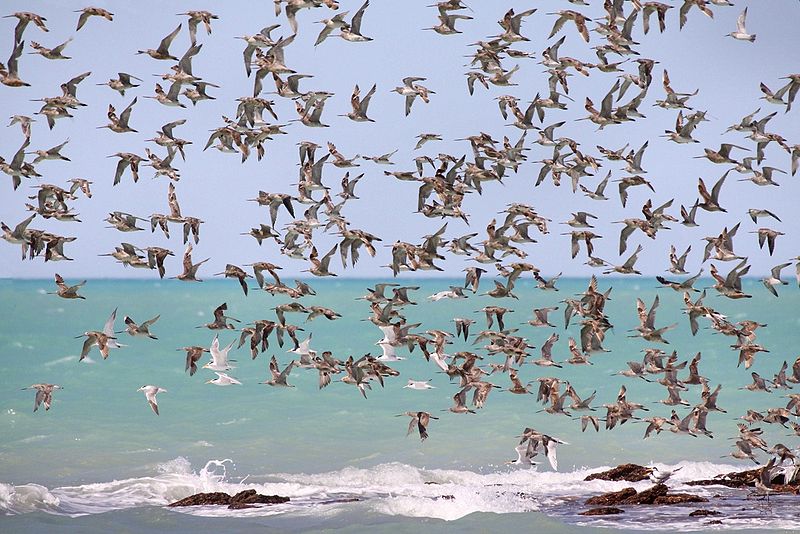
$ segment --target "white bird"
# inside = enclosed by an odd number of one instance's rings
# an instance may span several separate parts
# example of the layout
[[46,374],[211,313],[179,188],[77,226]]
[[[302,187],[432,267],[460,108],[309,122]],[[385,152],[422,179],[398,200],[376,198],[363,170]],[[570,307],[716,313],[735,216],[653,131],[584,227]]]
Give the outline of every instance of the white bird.
[[155,414],[159,416],[159,411],[157,402],[156,395],[161,392],[167,392],[167,390],[153,385],[145,385],[140,387],[137,391],[143,392],[150,406]]
[[444,299],[462,299],[467,297],[463,292],[463,288],[455,286],[451,286],[449,290],[441,291],[429,296],[428,299],[432,301],[438,301]]
[[409,378],[407,385],[403,386],[403,388],[411,389],[416,390],[421,390],[434,389],[435,387],[430,384],[431,379],[424,381],[416,381]]
[[241,382],[237,379],[228,375],[225,373],[215,371],[217,378],[206,381],[206,384],[212,384],[220,386],[241,385]]
[[745,41],[754,42],[756,38],[756,34],[748,34],[745,25],[746,21],[747,9],[746,7],[739,16],[737,20],[737,30],[726,35],[735,39]]
[[507,464],[533,466],[538,464],[538,462],[533,462],[532,458],[537,455],[536,446],[536,442],[529,440],[518,445],[515,449],[518,456],[516,460],[507,462]]
[[397,356],[394,346],[389,343],[377,343],[382,347],[383,353],[380,357],[376,358],[379,361],[392,361],[392,362],[404,360],[405,358]]
[[449,355],[438,352],[430,353],[431,360],[441,369],[446,372],[448,369],[448,365],[445,360]]
[[235,340],[231,342],[228,346],[221,350],[218,337],[216,334],[210,348],[211,360],[202,367],[214,371],[226,371],[234,368],[230,364],[228,353],[234,344]]
[[317,351],[310,349],[310,345],[312,338],[312,334],[309,334],[308,338],[299,343],[296,348],[288,350],[287,352],[298,354],[299,358],[298,367],[313,367],[314,365],[313,358],[317,355]]
[[669,480],[674,473],[682,469],[682,466],[676,468],[672,470],[661,470],[654,466],[649,476],[651,481],[657,484],[662,484]]

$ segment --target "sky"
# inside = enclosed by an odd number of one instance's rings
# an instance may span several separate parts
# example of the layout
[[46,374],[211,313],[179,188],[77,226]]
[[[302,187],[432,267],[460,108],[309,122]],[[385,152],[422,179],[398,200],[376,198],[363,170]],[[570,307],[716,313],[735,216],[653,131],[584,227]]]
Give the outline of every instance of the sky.
[[[36,166],[43,178],[26,181],[13,192],[10,177],[0,174],[0,219],[11,227],[29,215],[24,206],[37,183],[64,185],[73,176],[91,179],[94,197],[71,202],[83,223],[35,219],[31,226],[78,239],[65,247],[71,262],[20,261],[19,246],[0,242],[0,276],[50,278],[56,271],[66,278],[117,277],[156,278],[157,272],[125,268],[103,254],[124,242],[172,249],[177,256],[167,261],[167,277],[179,274],[183,245],[177,225],[168,240],[159,232],[120,233],[102,221],[113,210],[141,216],[167,212],[167,179],[142,166],[138,184],[126,173],[118,186],[112,186],[118,151],[144,155],[146,146],[163,156],[165,150],[148,141],[164,123],[186,118],[175,134],[194,143],[186,149],[186,161],[175,160],[182,178],[175,185],[183,214],[205,220],[193,259],[212,258],[199,272],[200,279],[224,270],[225,265],[269,261],[280,264],[289,277],[308,268],[308,262],[283,258],[274,242],[260,246],[243,232],[270,220],[267,209],[247,201],[260,191],[296,193],[299,141],[333,142],[344,155],[380,155],[397,149],[391,168],[363,160],[355,173],[366,173],[342,213],[356,227],[381,237],[383,246],[400,240],[418,244],[446,221],[415,214],[418,184],[385,176],[383,170],[413,170],[416,155],[471,154],[468,142],[456,140],[483,132],[515,142],[522,132],[501,117],[495,98],[510,93],[526,105],[538,93],[548,93],[541,52],[563,35],[567,39],[559,54],[596,63],[591,47],[602,43],[596,32],[586,44],[570,22],[552,39],[547,38],[559,10],[574,9],[594,18],[603,16],[599,1],[589,8],[558,1],[496,3],[468,1],[470,20],[457,21],[462,34],[443,36],[425,29],[438,23],[430,1],[396,2],[373,0],[363,17],[362,32],[374,41],[355,44],[333,36],[315,48],[320,19],[333,15],[327,8],[300,11],[298,36],[286,50],[286,64],[296,72],[313,76],[301,81],[300,90],[332,91],[322,116],[329,128],[310,128],[289,121],[297,118],[293,101],[275,95],[271,78],[265,79],[263,97],[271,99],[287,134],[266,143],[262,161],[203,148],[211,131],[223,124],[222,116],[235,118],[236,98],[252,94],[253,78],[246,77],[242,57],[245,42],[235,36],[251,35],[268,25],[281,24],[272,37],[291,35],[285,16],[275,16],[272,2],[227,2],[206,6],[194,2],[94,2],[115,14],[113,23],[94,17],[76,34],[79,3],[6,1],[3,14],[33,9],[47,19],[48,34],[29,24],[19,73],[32,87],[0,87],[0,118],[37,112],[40,104],[31,100],[60,94],[59,84],[87,70],[92,73],[78,88],[78,99],[87,104],[49,130],[42,117],[34,124],[30,149],[46,149],[69,139],[62,153],[72,161],[46,161]],[[734,249],[752,264],[750,275],[764,275],[773,266],[800,254],[800,228],[793,216],[800,197],[800,177],[776,174],[780,187],[759,187],[731,172],[719,198],[727,213],[698,212],[698,229],[672,224],[653,241],[636,232],[622,258],[617,253],[620,219],[641,216],[640,207],[651,197],[655,206],[674,198],[671,214],[696,200],[698,177],[713,184],[728,167],[695,157],[725,141],[747,147],[733,157],[755,153],[754,143],[738,132],[724,133],[726,128],[760,107],[760,116],[778,110],[767,130],[781,134],[791,146],[800,143],[800,101],[790,113],[761,99],[760,81],[775,91],[786,82],[780,78],[798,70],[800,3],[789,0],[736,3],[735,7],[713,7],[713,20],[693,9],[684,30],[678,31],[677,6],[668,13],[666,32],[659,34],[654,18],[646,36],[638,19],[633,34],[641,57],[658,60],[647,97],[640,109],[647,118],[599,130],[584,118],[583,100],[588,96],[598,105],[619,74],[593,71],[588,78],[575,73],[569,79],[569,110],[548,112],[543,125],[566,121],[556,134],[575,138],[583,152],[598,157],[597,145],[615,149],[650,142],[642,163],[656,192],[634,187],[626,208],[622,208],[613,183],[608,186],[609,201],[599,202],[571,192],[567,179],[558,188],[549,180],[534,188],[541,160],[552,156],[552,149],[533,144],[537,131],[527,133],[528,161],[500,183],[487,183],[482,195],[471,193],[463,204],[471,224],[449,219],[446,238],[477,232],[476,243],[485,238],[485,226],[513,201],[527,203],[549,220],[550,234],[532,236],[539,241],[522,247],[545,275],[587,276],[595,271],[584,265],[585,252],[570,260],[569,227],[563,224],[575,210],[589,211],[598,217],[595,255],[619,265],[640,242],[645,248],[637,266],[647,277],[665,272],[670,244],[681,250],[693,245],[687,269],[694,273],[701,267],[702,238],[742,222]],[[207,91],[217,99],[182,109],[164,106],[151,99],[156,81],[173,63],[135,54],[138,49],[153,48],[180,23],[184,26],[169,50],[179,57],[189,46],[186,17],[175,15],[191,9],[210,9],[217,15],[211,36],[197,29],[202,49],[193,62],[194,74],[221,87]],[[534,6],[538,10],[521,25],[530,40],[513,46],[536,57],[503,60],[506,69],[519,65],[511,87],[477,86],[473,96],[468,95],[465,75],[475,42],[503,32],[497,22],[511,6],[518,12]],[[652,106],[665,95],[660,78],[666,68],[676,92],[698,92],[688,104],[712,118],[696,129],[697,144],[678,145],[660,136],[674,127],[677,111]],[[391,277],[389,247],[380,246],[375,259],[363,254],[356,268],[343,269],[337,259],[331,269],[341,277]],[[391,92],[407,76],[427,77],[424,84],[434,92],[429,103],[415,102],[410,116],[404,116],[404,97]],[[368,112],[374,123],[357,123],[344,118],[355,83],[365,92],[374,83],[378,87]],[[103,128],[109,103],[120,111],[138,96],[129,124],[140,133],[117,134]],[[9,161],[24,140],[18,125],[0,129],[0,154]],[[64,53],[74,59],[55,62],[29,53],[32,40],[51,48],[72,37]],[[123,97],[103,84],[119,72],[129,72],[145,81]],[[758,36],[754,44],[726,37],[744,6],[749,6],[747,29]],[[758,247],[755,230],[764,225],[782,232],[773,257]],[[613,179],[627,176],[619,162],[603,162],[598,174],[580,182],[592,189],[609,169]],[[0,62],[7,59],[17,18],[2,18]],[[767,148],[765,164],[789,171],[789,154],[773,144]],[[442,275],[457,276],[474,261],[447,254]],[[345,170],[327,165],[322,180],[336,193]],[[440,133],[444,139],[414,151],[415,136],[424,132]],[[749,208],[770,209],[782,222],[762,218],[756,226],[746,214]],[[338,237],[317,232],[314,240],[321,253],[328,251]],[[342,0],[339,11],[355,12],[362,2]],[[282,209],[277,227],[292,221]],[[636,73],[635,63],[627,61],[624,72]],[[620,103],[627,102],[635,93],[631,88]]]

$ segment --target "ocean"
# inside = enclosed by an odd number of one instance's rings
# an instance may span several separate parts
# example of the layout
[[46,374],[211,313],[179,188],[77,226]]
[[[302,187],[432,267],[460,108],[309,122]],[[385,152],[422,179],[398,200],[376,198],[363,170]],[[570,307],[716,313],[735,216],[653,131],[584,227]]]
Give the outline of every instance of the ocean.
[[[752,369],[737,368],[738,351],[729,347],[736,340],[714,332],[702,318],[697,336],[692,337],[680,293],[657,287],[652,278],[601,278],[600,291],[613,287],[606,312],[614,326],[603,343],[610,352],[592,355],[592,365],[545,368],[525,363],[518,372],[524,384],[546,375],[568,380],[583,399],[596,390],[595,406],[613,402],[624,383],[630,401],[642,403],[650,410],[639,415],[669,417],[672,408],[658,403],[668,395],[662,385],[616,375],[653,344],[628,335],[637,325],[636,297],[649,304],[660,294],[656,326],[679,325],[664,336],[683,362],[701,351],[700,373],[723,387],[717,403],[728,413],[710,413],[707,425],[714,438],[663,433],[643,439],[645,425],[634,420],[611,430],[581,432],[579,416],[547,415],[532,395],[511,395],[508,376],[497,373],[486,379],[500,386],[476,414],[448,413],[457,386],[418,350],[397,349],[406,360],[388,363],[401,375],[387,378],[383,389],[375,382],[364,399],[355,387],[337,381],[319,391],[316,370],[292,369],[288,389],[258,384],[269,378],[268,361],[274,353],[283,368],[294,356],[271,339],[269,349],[252,360],[247,345],[231,352],[240,386],[220,387],[205,383],[215,375],[204,368],[191,377],[184,371],[184,345],[210,346],[216,332],[196,327],[212,320],[213,309],[225,302],[238,327],[258,319],[275,319],[273,308],[289,299],[254,290],[245,298],[235,280],[212,280],[192,284],[163,280],[90,280],[81,291],[87,300],[68,301],[45,293],[55,289],[50,280],[0,280],[0,376],[0,530],[5,532],[68,531],[252,531],[446,531],[529,530],[547,532],[726,529],[756,531],[799,530],[795,496],[773,496],[768,503],[749,497],[746,491],[717,487],[687,487],[684,482],[754,467],[754,463],[730,458],[737,420],[748,409],[761,410],[786,405],[785,391],[755,392],[737,389],[751,383],[751,370],[771,379],[785,360],[790,364],[798,357],[800,293],[794,284],[779,288],[780,299],[768,294],[757,279],[744,279],[744,290],[754,296],[744,304],[709,293],[706,302],[735,322],[749,318],[768,325],[757,330],[757,341],[771,352],[758,354]],[[562,300],[585,290],[589,279],[560,279],[557,292],[542,292],[528,279],[516,285],[517,301],[470,294],[467,299],[432,302],[425,297],[463,280],[400,278],[398,282],[420,288],[410,293],[417,304],[402,309],[411,324],[454,332],[453,317],[475,318],[469,342],[454,339],[447,353],[471,349],[485,357],[480,365],[500,361],[472,343],[473,335],[486,327],[481,308],[492,304],[509,307],[505,328],[516,328],[534,347],[529,362],[539,357],[539,347],[554,330],[561,336],[553,352],[556,362],[568,359],[567,338],[580,336],[576,320],[564,330]],[[301,299],[302,304],[332,307],[344,317],[331,322],[322,317],[305,324],[303,314],[287,314],[288,322],[304,327],[300,340],[313,332],[311,349],[330,350],[337,359],[380,353],[381,332],[369,320],[369,303],[357,299],[379,280],[311,280],[318,294]],[[629,486],[644,490],[650,482],[582,482],[586,474],[625,462],[681,468],[670,482],[672,489],[716,498],[708,506],[625,509],[625,514],[598,518],[578,516],[588,496]],[[118,331],[126,314],[139,323],[160,314],[151,330],[158,340],[117,336],[123,346],[104,360],[94,347],[85,361],[78,363],[84,331],[99,330],[116,307]],[[248,489],[291,497],[287,504],[242,510],[208,507],[173,509],[164,505],[199,491],[236,491]],[[554,472],[541,454],[534,469],[511,465],[520,434],[528,426],[567,442],[558,447],[558,472]],[[406,434],[409,418],[395,416],[407,411],[427,411],[440,418],[430,422],[427,441]],[[33,412],[34,391],[20,389],[35,383],[59,383],[51,409]],[[798,438],[778,424],[761,424],[767,443],[798,447]],[[561,306],[551,317],[556,329],[530,327],[533,307]],[[157,396],[161,415],[155,416],[138,388],[149,383],[167,389]],[[697,507],[723,511],[720,525],[687,515]],[[403,388],[408,379],[430,380],[435,389],[416,391]],[[692,405],[699,401],[699,385],[681,395]],[[239,331],[221,331],[221,345],[238,339]],[[492,281],[483,279],[479,293],[489,290]],[[712,285],[702,278],[695,287]],[[676,407],[682,417],[689,409]]]

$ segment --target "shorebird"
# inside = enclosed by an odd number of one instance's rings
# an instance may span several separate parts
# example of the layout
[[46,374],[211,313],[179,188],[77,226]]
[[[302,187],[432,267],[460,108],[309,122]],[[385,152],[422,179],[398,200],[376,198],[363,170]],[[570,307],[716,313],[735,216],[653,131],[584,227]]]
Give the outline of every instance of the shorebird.
[[201,265],[209,260],[211,258],[207,258],[197,263],[192,263],[192,252],[193,248],[191,243],[188,243],[183,258],[183,272],[175,278],[182,281],[194,281],[199,282],[203,281],[196,278],[197,271]]
[[375,83],[363,98],[359,98],[360,92],[359,86],[356,84],[353,91],[350,102],[353,110],[345,115],[352,120],[358,122],[376,122],[368,117],[367,116],[367,111],[370,101],[376,90],[376,85]]
[[462,389],[453,396],[454,405],[448,409],[449,411],[457,414],[464,413],[470,413],[475,414],[476,412],[470,409],[466,406],[466,396],[467,392],[472,388],[468,385]]
[[366,0],[365,2],[358,10],[352,18],[350,24],[346,24],[340,27],[340,32],[339,36],[345,40],[351,42],[365,42],[374,40],[370,37],[366,37],[361,34],[361,26],[364,13],[369,4],[369,0]]
[[[22,80],[18,74],[18,61],[24,47],[24,41],[20,41],[12,51],[12,53],[7,62],[7,70],[0,62],[0,83],[9,87],[29,87],[30,84]],[[48,123],[52,120],[50,115],[48,115]]]
[[21,40],[24,31],[29,23],[32,22],[41,30],[45,32],[49,32],[49,29],[47,28],[45,23],[47,19],[35,13],[29,12],[18,12],[2,17],[3,18],[17,18],[18,22],[15,28],[14,35],[14,45],[16,46]]
[[241,385],[241,382],[237,379],[226,374],[222,372],[218,372],[214,371],[218,378],[208,380],[204,383],[209,384],[213,384],[219,386]]
[[414,432],[415,428],[418,431],[421,441],[425,441],[428,437],[427,428],[431,419],[439,420],[439,418],[423,411],[417,412],[406,412],[402,414],[398,414],[397,417],[409,416],[411,419],[408,426],[407,436]]
[[762,377],[756,372],[751,372],[751,375],[753,382],[743,387],[738,388],[741,389],[745,389],[751,391],[759,391],[770,392],[773,390],[770,389],[768,384],[772,383],[771,381]]
[[218,16],[206,10],[194,10],[183,13],[179,13],[178,15],[189,16],[188,24],[190,40],[192,46],[196,45],[196,34],[198,25],[202,22],[204,25],[207,35],[211,35],[212,31],[211,26],[211,20],[218,20]]
[[167,392],[167,390],[158,386],[152,385],[145,385],[140,387],[137,391],[143,392],[151,408],[156,415],[159,415],[159,411],[156,396],[159,393],[163,392]]
[[177,28],[161,40],[157,49],[149,49],[137,51],[137,54],[146,54],[154,59],[161,60],[169,60],[178,61],[178,58],[170,54],[169,49],[172,42],[178,34],[182,27],[180,23]]
[[769,217],[774,219],[779,222],[782,222],[780,218],[772,212],[768,210],[764,209],[749,209],[748,214],[754,223],[757,223],[759,218]]
[[161,317],[158,315],[144,322],[139,325],[128,316],[124,316],[124,322],[126,325],[126,330],[118,332],[119,333],[127,332],[131,337],[147,337],[151,339],[159,339],[149,331],[149,327],[153,325]]
[[588,415],[583,415],[580,417],[581,425],[581,431],[584,432],[590,423],[593,426],[596,432],[599,432],[599,421],[596,416]]
[[613,272],[616,272],[620,274],[634,274],[641,275],[641,272],[635,270],[634,266],[638,259],[638,255],[642,252],[643,248],[640,244],[636,250],[622,265],[618,266],[613,266],[609,269],[603,272],[605,274],[609,274]]
[[447,14],[446,12],[440,11],[438,16],[439,24],[433,27],[423,28],[425,30],[432,30],[441,35],[450,35],[463,33],[455,28],[456,20],[472,20],[474,17],[458,14]]
[[418,150],[426,143],[432,141],[442,141],[443,139],[440,134],[430,133],[423,133],[415,137],[419,139],[415,146],[413,150]]
[[548,39],[553,37],[556,33],[558,33],[567,21],[571,21],[575,23],[578,32],[584,40],[588,43],[590,39],[588,29],[586,24],[590,19],[578,12],[570,10],[563,10],[556,13],[548,13],[548,15],[559,15],[548,37]]
[[28,154],[36,154],[37,156],[32,163],[34,165],[46,160],[54,160],[71,161],[70,159],[60,154],[61,149],[69,142],[69,138],[66,141],[47,150],[36,150]]
[[58,288],[58,290],[54,293],[47,293],[50,294],[55,294],[62,298],[69,299],[84,299],[86,298],[78,294],[78,290],[88,282],[85,280],[72,286],[67,285],[62,277],[57,273],[55,273],[55,282]]
[[324,25],[323,29],[320,32],[314,44],[315,47],[324,42],[331,33],[335,30],[340,30],[348,25],[344,18],[349,12],[345,10],[344,12],[338,13],[333,18],[326,18],[317,22]]
[[287,387],[295,387],[287,383],[288,377],[292,369],[297,363],[294,359],[281,371],[280,371],[276,357],[273,355],[269,364],[269,368],[272,378],[266,381],[260,383],[272,386]]
[[128,132],[137,133],[137,131],[129,126],[129,120],[132,108],[137,102],[137,97],[135,97],[131,103],[125,108],[119,116],[117,116],[115,107],[113,105],[109,104],[107,115],[110,122],[104,126],[98,127],[98,129],[107,128],[116,133],[126,133]]
[[560,308],[557,306],[554,307],[549,307],[534,309],[533,312],[535,317],[533,320],[529,320],[528,324],[535,327],[556,327],[548,321],[548,316],[549,312],[555,311]]
[[52,395],[55,390],[63,389],[60,385],[52,384],[34,384],[21,390],[35,389],[36,393],[34,407],[33,411],[36,412],[41,404],[43,403],[47,412],[50,408],[52,403]]
[[77,25],[76,32],[81,30],[81,29],[86,23],[90,17],[94,16],[101,17],[109,21],[113,21],[113,13],[110,12],[102,8],[94,7],[87,7],[81,10],[75,11],[81,13],[79,17]]
[[403,388],[415,390],[421,390],[434,389],[435,387],[430,384],[431,379],[424,381],[416,381],[409,378],[407,385],[403,386]]
[[204,352],[209,352],[209,349],[198,346],[186,346],[175,350],[186,352],[186,362],[185,371],[188,372],[192,376],[196,373],[197,369],[196,363],[201,359]]
[[248,293],[248,288],[246,278],[250,277],[243,269],[235,265],[231,264],[227,264],[224,271],[220,273],[216,273],[215,276],[223,275],[227,278],[234,278],[238,279],[240,285],[246,297]]
[[228,329],[232,330],[236,328],[226,320],[231,320],[236,322],[240,322],[237,319],[226,316],[225,313],[228,310],[227,303],[223,303],[216,308],[213,313],[214,317],[214,321],[197,327],[195,328],[207,328],[213,330],[224,330]]
[[330,261],[336,251],[338,244],[335,244],[331,250],[319,260],[317,249],[313,246],[308,259],[312,263],[312,267],[303,271],[305,272],[309,272],[315,276],[323,277],[326,276],[338,276],[334,273],[332,273],[328,270]]
[[37,54],[47,59],[54,60],[68,60],[73,58],[66,56],[62,53],[65,48],[72,40],[72,37],[64,42],[52,48],[45,47],[35,41],[31,41],[31,47],[36,51],[31,54]]
[[709,192],[702,178],[699,178],[698,185],[698,191],[702,201],[704,202],[698,202],[697,206],[707,211],[712,212],[716,211],[727,212],[727,210],[721,207],[719,203],[719,195],[723,184],[727,176],[727,172],[714,185],[710,193]]
[[776,460],[773,456],[765,465],[760,468],[758,475],[754,482],[755,490],[751,493],[752,495],[763,496],[769,499],[770,494],[778,492],[771,487],[773,475]]
[[703,273],[703,268],[697,274],[680,282],[668,280],[661,276],[656,276],[656,280],[664,287],[669,287],[678,292],[684,292],[691,291],[698,292],[700,290],[694,289],[693,285]]
[[117,309],[115,308],[104,326],[102,331],[88,331],[81,335],[76,337],[76,339],[83,337],[87,338],[83,344],[79,361],[83,361],[87,357],[92,346],[97,346],[104,360],[108,357],[110,349],[123,347],[124,345],[119,344],[114,336],[114,324],[116,317]]
[[461,317],[453,319],[456,325],[456,336],[457,338],[463,335],[465,341],[469,340],[468,339],[470,326],[476,321],[466,318],[459,318]]
[[170,86],[169,91],[165,92],[162,86],[158,83],[155,84],[155,96],[147,95],[143,97],[146,98],[157,100],[161,105],[185,108],[186,106],[178,100],[181,88],[181,84],[178,82],[173,82]]
[[404,85],[395,88],[392,91],[404,96],[405,96],[405,116],[409,115],[416,97],[419,96],[425,103],[429,103],[429,94],[436,94],[434,92],[421,85],[416,83],[417,82],[427,80],[423,77],[407,77],[402,80]]
[[532,362],[536,365],[548,367],[551,366],[561,368],[561,365],[553,361],[552,350],[553,346],[559,339],[559,334],[553,333],[544,343],[541,348],[541,358]]
[[559,439],[542,433],[537,431],[532,428],[525,428],[521,436],[521,444],[526,441],[534,443],[533,449],[534,451],[540,446],[544,449],[545,455],[554,471],[558,471],[558,466],[556,448],[558,444],[568,445],[568,443]]
[[779,285],[788,285],[788,283],[780,279],[780,274],[783,269],[791,265],[791,263],[783,263],[772,268],[769,276],[761,280],[765,288],[767,288],[775,297],[779,296],[775,287]]
[[736,24],[737,30],[726,35],[738,40],[754,42],[756,38],[756,34],[748,34],[745,26],[747,13],[747,6],[738,17]]

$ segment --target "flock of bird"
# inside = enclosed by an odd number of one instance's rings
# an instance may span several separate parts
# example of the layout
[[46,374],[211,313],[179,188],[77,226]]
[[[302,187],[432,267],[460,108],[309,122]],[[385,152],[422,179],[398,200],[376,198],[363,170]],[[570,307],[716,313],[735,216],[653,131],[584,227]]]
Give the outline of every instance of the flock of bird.
[[[275,314],[238,326],[223,303],[214,309],[214,321],[198,327],[215,331],[238,330],[238,339],[223,347],[216,335],[210,347],[184,346],[186,372],[193,376],[206,352],[212,358],[201,367],[217,375],[206,383],[222,386],[239,385],[228,352],[247,345],[253,360],[268,349],[270,337],[281,347],[290,342],[292,361],[281,363],[272,355],[266,385],[287,388],[294,368],[317,371],[321,390],[336,381],[355,387],[365,399],[373,386],[398,376],[399,350],[415,351],[458,384],[449,413],[475,414],[495,389],[519,395],[535,394],[547,415],[580,414],[581,429],[611,430],[627,421],[647,422],[645,438],[667,431],[692,437],[713,436],[706,419],[711,412],[726,412],[717,403],[721,388],[700,372],[701,353],[688,360],[662,349],[674,324],[658,322],[659,297],[649,304],[637,298],[638,325],[631,334],[649,343],[643,360],[629,361],[619,375],[665,387],[669,416],[643,416],[648,407],[629,399],[624,384],[614,401],[597,406],[594,392],[577,392],[564,371],[527,382],[520,375],[525,363],[549,370],[592,363],[613,323],[604,310],[612,290],[594,275],[582,294],[533,311],[533,318],[520,326],[553,330],[536,360],[528,360],[534,348],[519,327],[506,327],[507,301],[519,298],[514,292],[520,277],[530,277],[542,293],[556,292],[560,274],[548,279],[528,258],[528,247],[549,234],[552,221],[524,202],[512,203],[481,232],[446,236],[451,221],[471,222],[462,202],[469,195],[490,195],[491,185],[516,176],[536,144],[553,155],[540,159],[534,187],[568,178],[572,191],[599,203],[615,202],[605,192],[610,182],[617,184],[621,210],[627,206],[632,188],[656,190],[644,166],[649,140],[634,148],[582,147],[578,141],[558,134],[565,121],[545,121],[573,105],[568,79],[576,75],[613,79],[596,108],[593,98],[585,97],[586,119],[602,130],[645,118],[639,108],[646,102],[676,113],[675,126],[661,137],[686,146],[687,157],[705,158],[725,171],[713,185],[699,178],[696,197],[674,207],[672,199],[657,206],[648,198],[639,216],[620,219],[618,265],[596,256],[595,214],[579,210],[567,221],[571,257],[609,275],[641,275],[635,264],[645,248],[640,242],[631,255],[628,243],[642,236],[654,241],[664,229],[696,226],[699,212],[724,212],[732,173],[756,187],[776,187],[787,172],[768,149],[779,151],[794,177],[800,164],[800,148],[769,128],[776,114],[790,112],[800,86],[800,74],[790,74],[776,91],[760,83],[768,109],[757,109],[729,127],[741,140],[692,151],[693,133],[709,120],[707,112],[693,109],[691,99],[698,93],[675,91],[666,68],[661,72],[663,99],[652,99],[657,61],[639,56],[635,32],[649,33],[653,13],[663,33],[674,5],[651,1],[605,0],[603,19],[592,19],[572,9],[545,14],[538,8],[503,13],[497,34],[471,44],[465,91],[472,95],[482,88],[515,86],[519,63],[536,61],[546,68],[546,87],[526,105],[517,96],[497,96],[500,116],[521,132],[518,138],[497,140],[483,131],[463,137],[471,149],[465,154],[421,154],[399,171],[383,170],[383,175],[419,188],[415,211],[426,218],[447,219],[436,232],[415,240],[393,242],[387,272],[441,271],[445,254],[468,258],[464,283],[426,297],[432,302],[474,296],[491,266],[497,270],[487,295],[499,303],[477,310],[485,315],[485,329],[469,332],[476,319],[455,317],[453,331],[427,329],[404,315],[419,287],[377,282],[363,297],[370,309],[369,320],[381,330],[380,354],[343,358],[311,348],[312,334],[301,340],[291,315],[336,320],[342,316],[333,309],[301,303],[304,297],[317,294],[308,280],[286,284],[277,263],[228,264],[218,275],[236,280],[246,296],[255,289],[290,299],[272,308]],[[353,12],[340,10],[337,0],[275,0],[275,13],[288,21],[242,36],[244,76],[253,79],[253,92],[231,102],[234,118],[223,117],[202,148],[262,159],[271,140],[290,131],[299,135],[305,127],[326,128],[323,112],[333,93],[300,89],[310,75],[293,71],[287,56],[299,31],[316,32],[317,27],[300,23],[306,10],[324,14],[315,47],[337,36],[351,43],[380,43],[380,36],[370,34],[370,0]],[[269,210],[268,220],[241,232],[293,262],[308,262],[306,272],[315,277],[335,276],[339,259],[343,270],[355,267],[363,251],[374,257],[382,238],[352,224],[344,214],[368,172],[353,171],[365,162],[386,168],[397,151],[371,156],[342,154],[331,141],[325,146],[298,138],[299,176],[295,193],[260,190],[249,200]],[[22,260],[69,261],[69,244],[77,238],[35,228],[35,221],[79,222],[72,205],[81,195],[91,200],[91,180],[76,177],[60,185],[41,182],[40,163],[64,160],[69,140],[48,149],[29,151],[35,126],[44,120],[50,129],[88,104],[79,99],[80,84],[93,75],[87,71],[61,84],[62,94],[44,98],[36,118],[18,113],[10,121],[21,128],[22,142],[17,152],[0,163],[14,190],[33,182],[36,193],[24,202],[31,215],[11,228],[3,223],[3,240],[20,247]],[[160,231],[167,240],[176,226],[182,230],[183,268],[172,277],[185,282],[201,281],[200,270],[208,259],[192,259],[204,222],[199,214],[185,215],[178,201],[179,164],[192,141],[179,137],[185,117],[165,124],[150,140],[158,149],[113,154],[117,169],[102,180],[138,182],[141,165],[168,179],[167,211],[146,217],[112,210],[104,221],[121,233]],[[201,51],[199,25],[210,35],[217,14],[190,10],[157,46],[136,52],[169,65],[153,95],[143,95],[144,80],[124,71],[103,84],[120,94],[137,93],[122,110],[109,103],[106,128],[115,134],[134,133],[140,96],[172,108],[202,105],[218,86],[193,73],[192,61]],[[749,299],[741,283],[751,264],[733,250],[740,224],[711,231],[694,276],[656,281],[682,295],[692,335],[703,325],[731,339],[740,364],[749,369],[760,352],[770,352],[757,342],[758,320],[733,321],[706,302],[707,292],[693,287],[707,267],[717,294],[730,299]],[[758,462],[756,451],[777,457],[769,467],[797,460],[790,448],[778,443],[768,446],[755,424],[781,424],[800,437],[800,394],[791,393],[788,405],[744,413],[731,457]],[[156,340],[158,315],[141,323],[124,316],[125,330],[115,331],[116,309],[101,330],[85,331],[81,360],[96,346],[104,359],[121,346],[121,334]],[[17,12],[11,57],[0,69],[0,81],[9,88],[26,87],[20,60],[31,32],[48,32],[47,19],[35,13]],[[153,270],[163,279],[176,252],[161,246],[140,247],[126,241],[107,254],[125,267]],[[525,427],[513,464],[531,465],[541,449],[555,470],[558,438]],[[444,37],[459,34],[473,19],[462,0],[447,0],[433,6],[439,23],[427,29]],[[409,75],[392,91],[404,97],[404,115],[425,113],[419,106],[440,95],[422,84],[427,78]],[[749,391],[787,390],[800,382],[800,356],[790,365],[786,360],[771,380],[752,371]],[[781,231],[772,227],[782,222],[778,214],[761,208],[748,210],[761,246],[772,257]],[[729,0],[684,0],[678,9],[681,29],[696,12],[712,18],[716,9],[731,9]],[[369,105],[377,85],[364,92],[355,84],[346,118],[356,122],[374,122]],[[560,55],[559,48],[569,38],[595,43],[596,63]],[[787,283],[781,273],[795,262],[800,285],[800,256],[776,265],[761,283],[773,295]],[[565,330],[574,321],[580,325],[579,335],[566,334],[569,359],[556,358],[560,336],[550,314],[563,313]],[[113,13],[89,6],[80,11],[76,29],[114,22]],[[691,246],[682,252],[671,246],[667,269],[672,276],[686,276]],[[275,96],[292,101],[297,117],[278,119],[276,101],[265,98],[266,79],[275,83]],[[434,414],[409,410],[409,431],[426,440]],[[49,60],[68,60],[64,50],[77,35],[50,49],[31,39],[27,48]],[[551,28],[548,47],[538,54],[518,48],[545,25]],[[85,281],[71,285],[55,273],[57,297],[80,300]],[[35,384],[35,407],[50,407],[56,384]],[[746,8],[729,37],[751,43],[757,38],[745,28]],[[425,131],[416,137],[415,152],[443,141],[442,135]],[[160,386],[146,384],[139,389],[157,416]],[[483,345],[481,351],[448,352],[447,346],[459,338]],[[317,250],[319,234],[337,236],[331,250]],[[175,42],[187,24],[190,46],[181,54]],[[700,388],[700,402],[694,405],[682,398],[690,388]],[[423,391],[435,386],[411,379],[404,388]],[[621,166],[622,178],[600,167]],[[341,185],[333,188],[329,177],[334,171]],[[603,179],[591,187],[585,182],[600,174]]]

